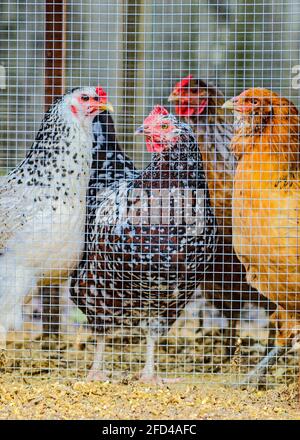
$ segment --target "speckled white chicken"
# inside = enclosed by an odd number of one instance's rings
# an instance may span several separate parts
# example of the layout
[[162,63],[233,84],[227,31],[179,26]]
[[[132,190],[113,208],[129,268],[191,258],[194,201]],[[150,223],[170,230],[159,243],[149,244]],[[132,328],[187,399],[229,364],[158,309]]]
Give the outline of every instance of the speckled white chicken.
[[18,329],[22,323],[22,306],[23,298],[36,283],[44,281],[56,285],[66,278],[80,256],[83,245],[86,204],[86,192],[90,176],[93,140],[92,123],[95,115],[111,107],[102,88],[88,88],[76,89],[60,98],[53,104],[45,115],[34,142],[22,163],[8,175],[1,179],[0,184],[0,327],[1,349],[5,346],[7,330]]

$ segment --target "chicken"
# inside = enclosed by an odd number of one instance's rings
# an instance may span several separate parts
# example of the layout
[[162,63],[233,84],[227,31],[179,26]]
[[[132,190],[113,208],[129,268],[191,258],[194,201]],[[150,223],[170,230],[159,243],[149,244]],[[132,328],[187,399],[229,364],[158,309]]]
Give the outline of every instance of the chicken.
[[90,175],[93,142],[92,121],[97,113],[111,108],[102,88],[87,87],[73,90],[57,100],[46,113],[35,140],[22,163],[8,175],[1,179],[0,194],[0,331],[1,347],[5,348],[6,334],[9,329],[19,329],[22,323],[22,301],[29,291],[37,284],[48,284],[56,285],[66,278],[80,256],[83,247],[86,201],[86,191]]
[[205,282],[202,286],[202,290],[206,298],[212,302],[230,321],[228,329],[227,351],[230,356],[235,348],[236,323],[240,320],[243,307],[249,302],[267,309],[275,308],[265,300],[259,298],[258,292],[247,283],[244,269],[234,251],[232,243],[232,202],[233,180],[237,163],[230,149],[230,141],[233,134],[232,121],[230,117],[225,117],[225,112],[221,105],[225,102],[222,92],[217,88],[199,79],[194,79],[191,74],[176,84],[168,100],[175,103],[176,114],[181,117],[192,126],[196,135],[201,153],[212,205],[218,225],[219,243],[216,255],[214,272],[207,276]]
[[277,333],[276,346],[247,378],[245,382],[257,382],[268,366],[275,362],[277,356],[284,353],[299,337],[300,303],[299,287],[300,283],[299,245],[300,221],[299,213],[300,205],[299,138],[300,121],[297,108],[288,100],[269,90],[258,88],[254,88],[245,91],[238,96],[226,102],[223,107],[233,110],[235,118],[235,133],[231,143],[231,147],[238,160],[238,164],[234,181],[233,204],[233,242],[236,253],[246,269],[248,282],[262,294],[277,305],[277,310],[273,317],[276,321]]
[[99,334],[97,351],[88,379],[106,380],[104,360],[105,336],[117,330],[128,332],[134,328],[146,334],[147,342],[146,362],[140,380],[158,382],[162,380],[155,373],[154,348],[160,336],[165,335],[193,294],[199,282],[211,268],[214,259],[216,232],[216,223],[211,209],[199,151],[193,132],[186,124],[180,123],[162,107],[156,106],[137,132],[145,134],[147,150],[154,153],[149,166],[132,180],[125,179],[117,182],[104,194],[100,192],[100,199],[96,198],[97,210],[88,219],[89,228],[88,239],[88,255],[80,264],[78,277],[72,279],[71,294],[73,300],[87,316],[89,324]]
[[[134,177],[137,172],[131,159],[125,155],[119,146],[116,137],[114,123],[111,114],[107,111],[103,111],[93,119],[93,131],[94,139],[92,151],[92,163],[90,179],[87,194],[87,215],[91,215],[91,211],[94,209],[96,192],[100,196],[100,191],[106,188],[117,179]],[[44,331],[45,337],[56,337],[59,332],[59,320],[61,313],[58,306],[50,303],[52,298],[56,296],[56,303],[59,296],[59,286],[54,290],[53,286],[48,287],[43,286],[42,292],[44,305],[42,314]],[[86,237],[84,253],[82,258],[85,258],[87,238]]]

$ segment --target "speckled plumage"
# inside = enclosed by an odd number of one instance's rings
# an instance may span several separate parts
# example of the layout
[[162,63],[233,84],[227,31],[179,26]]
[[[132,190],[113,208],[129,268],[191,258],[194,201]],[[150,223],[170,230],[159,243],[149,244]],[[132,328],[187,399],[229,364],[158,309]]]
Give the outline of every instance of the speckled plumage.
[[[22,163],[7,176],[1,179],[0,198],[0,320],[1,339],[5,339],[5,335],[8,329],[17,329],[22,323],[22,299],[37,282],[56,284],[63,278],[67,277],[70,271],[79,259],[83,244],[86,203],[86,190],[90,174],[93,141],[92,122],[94,115],[81,112],[79,100],[82,93],[97,96],[94,88],[87,87],[65,95],[54,103],[45,115],[35,140]],[[73,99],[78,108],[72,112]]]
[[[201,156],[193,133],[186,124],[180,124],[174,119],[181,131],[180,138],[177,143],[159,154],[154,154],[150,165],[134,179],[117,181],[106,193],[104,200],[102,191],[96,199],[97,208],[94,214],[89,217],[88,250],[86,257],[81,263],[76,275],[73,279],[71,292],[73,299],[87,316],[89,322],[96,332],[106,334],[121,329],[130,332],[132,328],[138,326],[155,338],[166,333],[193,294],[198,284],[210,269],[214,258],[216,233],[216,224],[210,205],[209,196],[201,161]],[[190,201],[190,206],[183,208],[190,210],[192,224],[184,224],[184,214],[173,196],[179,190],[181,199]],[[170,210],[170,221],[165,223],[163,218],[167,205]],[[169,203],[162,199],[170,196]]]

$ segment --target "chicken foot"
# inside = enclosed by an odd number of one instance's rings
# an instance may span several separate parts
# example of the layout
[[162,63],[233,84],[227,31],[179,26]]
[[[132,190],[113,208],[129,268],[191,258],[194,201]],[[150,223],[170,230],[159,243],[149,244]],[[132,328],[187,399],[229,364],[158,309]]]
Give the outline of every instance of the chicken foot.
[[95,355],[93,363],[87,377],[88,382],[89,381],[98,381],[105,382],[109,380],[108,376],[108,372],[104,369],[105,365],[104,357],[105,351],[106,339],[102,336],[98,336],[97,338],[97,342]]

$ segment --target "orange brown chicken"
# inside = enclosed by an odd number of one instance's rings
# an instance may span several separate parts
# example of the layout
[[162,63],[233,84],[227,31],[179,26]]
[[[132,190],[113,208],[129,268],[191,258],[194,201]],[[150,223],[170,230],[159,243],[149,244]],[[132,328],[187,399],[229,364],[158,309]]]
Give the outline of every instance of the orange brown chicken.
[[245,270],[234,252],[232,241],[232,195],[234,178],[237,162],[230,148],[230,142],[233,135],[233,120],[231,115],[226,115],[222,106],[225,101],[224,96],[220,89],[215,86],[200,79],[196,79],[189,75],[175,85],[169,97],[169,101],[175,104],[175,113],[184,119],[187,123],[191,125],[196,135],[202,158],[210,195],[211,204],[213,208],[218,225],[219,241],[214,270],[211,274],[207,274],[206,280],[202,290],[206,298],[210,301],[229,319],[228,338],[226,343],[228,347],[228,355],[232,354],[235,348],[236,326],[241,317],[241,313],[246,303],[252,303],[268,310],[275,306],[259,296],[258,292],[247,283]]
[[248,282],[263,295],[277,304],[277,310],[273,315],[277,329],[276,346],[247,377],[246,383],[257,381],[270,364],[274,364],[276,357],[286,352],[299,339],[300,321],[300,190],[299,135],[300,121],[297,108],[287,99],[269,90],[258,88],[252,88],[226,102],[223,107],[234,111],[235,134],[230,145],[238,161],[234,182],[233,201],[233,242],[236,253],[246,269]]

